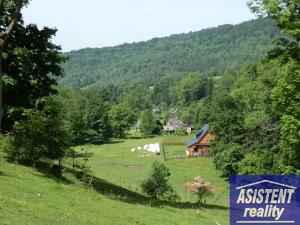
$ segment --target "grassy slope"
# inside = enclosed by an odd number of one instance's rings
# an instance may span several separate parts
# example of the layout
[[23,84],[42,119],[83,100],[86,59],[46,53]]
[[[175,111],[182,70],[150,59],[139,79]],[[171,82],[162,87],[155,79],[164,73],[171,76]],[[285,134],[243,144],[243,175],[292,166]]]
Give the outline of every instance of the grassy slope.
[[[146,177],[152,162],[156,160],[162,160],[159,156],[151,156],[141,157],[141,153],[131,153],[130,149],[146,143],[160,142],[164,138],[128,140],[117,143],[98,146],[83,146],[94,154],[89,160],[96,177],[94,191],[87,190],[76,184],[58,183],[52,179],[46,177],[36,171],[29,168],[1,162],[0,189],[0,224],[100,224],[107,225],[114,224],[142,225],[179,224],[186,225],[201,224],[205,225],[215,224],[215,220],[223,224],[228,224],[229,217],[228,204],[228,184],[218,176],[211,163],[211,159],[188,159],[167,161],[167,165],[171,170],[172,176],[171,181],[177,191],[181,196],[183,201],[190,201],[190,195],[186,194],[182,186],[185,180],[190,180],[195,176],[202,176],[216,186],[214,199],[210,200],[207,207],[198,209],[194,205],[186,203],[179,203],[175,205],[168,203],[162,203],[153,207],[139,192],[138,183]],[[182,146],[176,146],[168,149],[169,153],[175,149],[179,151]],[[221,198],[215,199],[222,193]]]

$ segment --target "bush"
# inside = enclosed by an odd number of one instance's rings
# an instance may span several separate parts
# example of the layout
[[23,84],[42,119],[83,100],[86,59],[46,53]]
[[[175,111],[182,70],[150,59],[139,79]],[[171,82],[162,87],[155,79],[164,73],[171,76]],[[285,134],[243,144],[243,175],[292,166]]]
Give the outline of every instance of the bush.
[[206,200],[208,198],[214,195],[213,194],[213,193],[210,186],[200,186],[196,189],[198,190],[194,193],[197,195],[198,201],[200,203],[204,203]]
[[232,174],[237,174],[239,169],[239,164],[240,162],[244,157],[241,146],[237,144],[224,144],[222,143],[218,146],[216,146],[216,150],[218,151],[214,160],[214,164],[215,164],[217,169],[221,170],[222,174],[222,176],[227,177],[228,177]]
[[13,137],[11,143],[13,147],[7,150],[7,154],[10,160],[31,166],[37,166],[42,161],[52,162],[55,160],[61,160],[65,155],[70,144],[69,130],[63,115],[62,107],[59,101],[53,96],[46,98],[45,105],[42,110],[32,109],[25,111],[27,119],[19,122],[14,125]]
[[253,153],[250,153],[246,154],[244,159],[239,163],[239,168],[238,170],[239,174],[247,175],[266,174],[271,174],[275,172],[272,167],[273,167],[273,163],[274,159],[273,159],[272,155],[270,155],[268,150],[264,150],[266,151],[261,151]]
[[186,136],[187,135],[187,131],[186,128],[178,128],[175,132],[176,135],[181,136]]
[[13,148],[11,140],[11,136],[7,135],[1,135],[0,133],[0,157],[4,155],[3,154],[8,152]]
[[168,168],[163,164],[162,163],[154,162],[152,166],[152,171],[150,177],[143,182],[141,186],[143,192],[147,194],[150,198],[155,199],[170,200],[174,201],[179,199],[179,197],[174,191],[172,187],[168,183],[168,179],[171,175]]
[[214,195],[212,191],[213,187],[210,182],[205,182],[203,178],[199,177],[195,177],[193,182],[189,182],[184,185],[186,190],[190,191],[192,194],[196,195],[198,199],[198,203],[205,203],[206,199]]

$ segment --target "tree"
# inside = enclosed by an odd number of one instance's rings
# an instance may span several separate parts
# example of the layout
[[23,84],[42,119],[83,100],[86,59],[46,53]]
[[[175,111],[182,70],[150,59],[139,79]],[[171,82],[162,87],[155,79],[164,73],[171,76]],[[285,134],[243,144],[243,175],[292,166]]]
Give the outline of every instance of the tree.
[[267,60],[275,59],[279,59],[282,65],[286,64],[290,60],[294,60],[300,62],[300,5],[300,0],[253,0],[248,3],[253,12],[261,16],[267,16],[272,18],[280,29],[293,38],[288,37],[286,36],[279,38],[274,42],[275,46],[268,52]]
[[276,85],[272,91],[272,95],[273,105],[275,111],[277,115],[281,116],[281,127],[280,134],[281,132],[280,145],[280,165],[279,165],[281,172],[285,172],[284,168],[289,167],[295,168],[296,170],[300,170],[300,104],[300,68],[299,63],[294,61],[290,61],[289,63],[282,67],[278,75],[278,80]]
[[300,83],[300,10],[300,0],[252,0],[249,4],[253,11],[263,16],[268,16],[272,18],[276,21],[278,27],[293,38],[288,37],[277,40],[276,46],[270,51],[267,60],[276,59],[281,67],[277,76],[277,82],[272,91],[272,96],[273,108],[276,114],[281,118],[280,129],[280,151],[279,153],[280,159],[277,166],[280,173],[294,173],[300,170],[300,155],[299,151],[300,147],[299,137],[300,131],[300,107],[299,103]]
[[26,0],[0,0],[0,54],[0,132],[2,127],[3,104],[3,84],[2,77],[3,73],[2,62],[4,50],[5,45],[9,37],[18,21],[21,19],[21,10],[24,5],[28,3],[28,1]]
[[58,96],[51,96],[38,100],[43,103],[42,110],[39,105],[34,109],[25,110],[26,119],[16,123],[14,127],[12,144],[14,148],[8,149],[8,155],[9,159],[23,164],[36,166],[43,161],[51,161],[52,163],[56,160],[59,160],[59,164],[61,164],[61,160],[66,154],[70,145],[70,132],[68,124],[66,122],[64,107]]
[[150,197],[153,199],[158,199],[175,200],[179,198],[174,191],[170,184],[168,184],[168,180],[171,174],[170,174],[169,170],[164,164],[156,162],[155,161],[152,165],[152,170],[150,175],[149,178],[144,181],[143,182],[141,186],[144,193],[145,193]]
[[240,145],[232,143],[229,144],[225,144],[221,142],[220,141],[216,147],[215,145],[215,151],[217,152],[216,156],[214,160],[217,170],[218,169],[222,172],[222,176],[227,177],[228,177],[233,174],[238,174],[239,170],[239,162],[243,159],[244,155],[242,148]]
[[87,134],[86,134],[88,142],[96,143],[100,143],[106,140],[111,137],[112,137],[111,133],[112,133],[111,127],[109,121],[109,117],[108,113],[109,109],[108,105],[104,102],[102,98],[96,94],[92,96],[91,97],[87,104],[86,120],[87,124]]
[[150,95],[151,89],[150,91],[149,85],[144,82],[136,82],[130,85],[126,88],[122,97],[122,102],[128,105],[132,110],[137,112],[138,111],[149,108]]
[[57,81],[55,77],[61,76],[63,72],[61,65],[65,61],[65,57],[62,56],[60,52],[60,47],[51,43],[51,39],[56,33],[56,29],[52,29],[46,27],[41,30],[38,29],[36,25],[31,25],[25,26],[19,21],[8,40],[8,44],[4,47],[5,57],[3,60],[3,71],[5,75],[3,77],[4,114],[3,119],[2,129],[9,132],[12,128],[15,121],[19,121],[23,119],[23,110],[33,108],[37,99],[57,92],[55,85]]
[[66,109],[66,119],[69,124],[71,133],[72,140],[72,144],[75,145],[83,144],[85,142],[86,134],[86,130],[88,130],[88,127],[86,121],[86,110],[87,102],[85,97],[81,91],[79,90],[72,89],[68,88],[62,88],[64,89],[59,89],[59,96],[62,100],[63,105]]
[[[239,162],[238,167],[238,173],[240,174],[247,175],[266,174],[270,174],[275,173],[273,160],[274,162],[274,156],[276,159],[276,154],[273,153],[275,152],[271,152],[270,149],[266,149],[262,151],[261,150],[254,152],[253,152],[246,154],[244,158]],[[271,167],[267,165],[271,160]]]
[[147,136],[148,135],[152,135],[156,128],[156,122],[153,114],[151,110],[146,110],[141,113],[141,127],[140,125],[141,131],[142,133]]
[[185,106],[202,98],[205,96],[206,86],[207,81],[206,80],[203,76],[203,75],[192,73],[194,74],[189,74],[183,77],[175,88],[178,96],[179,101]]
[[289,34],[295,37],[297,41],[300,41],[300,0],[253,0],[248,3],[251,10],[261,16],[268,16],[275,20],[279,28]]
[[126,133],[132,126],[136,121],[136,117],[133,111],[125,104],[119,104],[114,106],[113,106],[109,112],[109,120],[112,127],[113,135],[115,137],[121,138],[125,137]]

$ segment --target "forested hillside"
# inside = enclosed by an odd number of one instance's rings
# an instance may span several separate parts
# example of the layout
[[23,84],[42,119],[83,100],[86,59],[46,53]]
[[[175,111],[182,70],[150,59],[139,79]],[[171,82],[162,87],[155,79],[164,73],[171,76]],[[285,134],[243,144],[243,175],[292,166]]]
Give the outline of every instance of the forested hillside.
[[192,32],[185,34],[173,35],[169,37],[161,38],[155,38],[149,41],[130,44],[124,44],[116,47],[112,47],[96,49],[89,48],[70,52],[65,54],[69,57],[69,61],[64,65],[65,75],[60,81],[63,86],[84,87],[96,83],[97,86],[105,86],[111,84],[116,85],[134,81],[143,81],[152,84],[156,82],[164,76],[172,75],[177,76],[183,73],[198,72],[215,76],[222,75],[228,67],[240,65],[246,61],[257,62],[264,57],[267,50],[271,45],[273,38],[279,35],[279,31],[269,19],[259,19],[235,25],[223,25],[216,28],[207,29],[197,32]]
[[[128,224],[132,225],[181,224],[229,224],[229,186],[227,182],[230,175],[250,175],[265,174],[300,175],[300,0],[249,0],[248,5],[254,13],[265,18],[242,23],[238,25],[226,25],[197,32],[153,39],[149,41],[99,49],[85,49],[62,54],[61,48],[51,42],[57,30],[47,27],[40,29],[34,24],[26,25],[22,18],[21,9],[27,6],[28,0],[5,0],[0,3],[0,208],[0,224]],[[205,124],[209,124],[209,130],[215,138],[210,144],[196,140],[202,148],[193,150],[193,156],[204,150],[212,157],[188,157],[185,143],[192,138],[192,134],[188,135],[187,127],[193,128],[194,133]],[[186,125],[174,130],[174,136],[167,128],[170,121],[180,121]],[[161,146],[155,155],[147,146]],[[62,78],[64,66],[66,76]]]

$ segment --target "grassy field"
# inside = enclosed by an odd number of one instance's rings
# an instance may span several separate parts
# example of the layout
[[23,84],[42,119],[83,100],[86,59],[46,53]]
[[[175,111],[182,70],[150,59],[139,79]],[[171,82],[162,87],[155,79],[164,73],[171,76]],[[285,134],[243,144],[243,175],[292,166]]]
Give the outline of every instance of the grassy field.
[[[142,180],[148,176],[151,165],[155,160],[162,161],[164,157],[152,154],[145,154],[141,151],[131,152],[131,148],[136,148],[145,144],[168,142],[185,142],[189,137],[173,137],[169,136],[145,139],[135,138],[124,140],[117,140],[110,144],[78,146],[76,149],[79,153],[82,149],[90,153],[88,163],[91,167],[95,177],[93,190],[87,190],[77,183],[67,182],[58,182],[32,169],[11,164],[1,161],[0,174],[0,224],[77,224],[126,225],[192,225],[229,224],[229,211],[228,206],[229,198],[228,183],[220,177],[218,172],[214,169],[211,158],[177,159],[166,160],[166,165],[170,168],[171,172],[170,182],[181,198],[181,202],[176,203],[162,202],[150,205],[149,200],[142,194],[139,186]],[[194,203],[196,199],[184,190],[183,184],[196,176],[200,176],[214,185],[214,195],[205,206],[200,207]],[[185,146],[176,145],[164,147],[169,156],[177,155],[181,150],[184,155]]]

